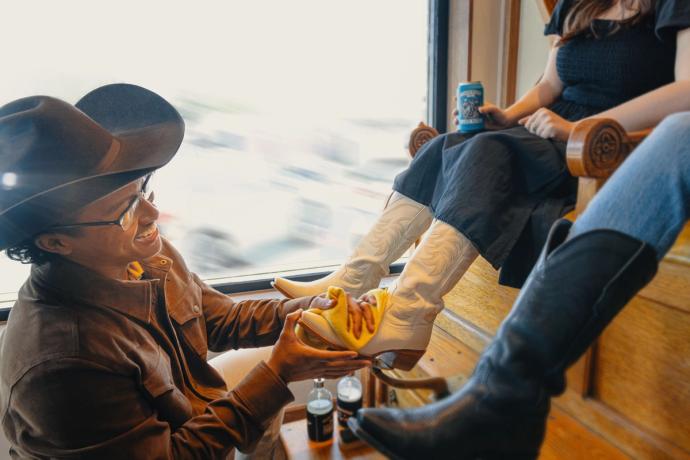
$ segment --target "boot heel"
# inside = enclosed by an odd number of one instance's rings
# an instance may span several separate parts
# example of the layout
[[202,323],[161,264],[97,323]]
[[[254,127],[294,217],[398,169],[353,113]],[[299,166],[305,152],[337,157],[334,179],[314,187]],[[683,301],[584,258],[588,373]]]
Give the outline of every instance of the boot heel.
[[397,350],[383,353],[377,356],[378,366],[385,369],[397,369],[405,371],[409,371],[414,367],[424,354],[426,350]]

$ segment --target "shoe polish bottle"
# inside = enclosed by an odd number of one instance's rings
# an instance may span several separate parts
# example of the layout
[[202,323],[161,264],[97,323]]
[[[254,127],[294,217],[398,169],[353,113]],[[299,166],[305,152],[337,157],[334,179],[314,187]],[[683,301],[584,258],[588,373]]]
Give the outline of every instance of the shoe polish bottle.
[[347,421],[356,411],[362,407],[362,385],[359,379],[354,375],[349,375],[339,380],[337,386],[337,414],[339,426],[347,427]]
[[314,379],[314,387],[310,392],[308,396],[307,407],[307,428],[309,439],[315,442],[322,442],[332,439],[333,433],[333,418],[334,406],[332,393],[324,387],[324,378]]

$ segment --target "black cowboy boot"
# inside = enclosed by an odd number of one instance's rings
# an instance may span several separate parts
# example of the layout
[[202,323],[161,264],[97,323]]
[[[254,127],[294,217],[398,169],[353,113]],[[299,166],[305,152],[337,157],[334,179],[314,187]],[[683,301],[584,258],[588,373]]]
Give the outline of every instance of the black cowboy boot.
[[636,292],[653,279],[657,266],[655,252],[650,246],[621,233],[609,230],[598,230],[579,235],[565,242],[571,223],[561,220],[554,225],[541,256],[516,301],[511,312],[502,324],[495,338],[482,355],[473,374],[464,388],[445,399],[417,409],[362,409],[349,422],[354,433],[380,451],[395,459],[444,458],[461,459],[536,458],[543,440],[551,398],[565,391],[565,370],[576,361]]

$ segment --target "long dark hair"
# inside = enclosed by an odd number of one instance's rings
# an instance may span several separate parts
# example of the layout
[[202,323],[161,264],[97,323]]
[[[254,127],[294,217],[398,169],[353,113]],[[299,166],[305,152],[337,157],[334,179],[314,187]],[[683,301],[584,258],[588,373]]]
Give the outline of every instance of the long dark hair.
[[563,35],[558,44],[560,45],[564,44],[579,35],[590,30],[592,21],[607,11],[619,2],[628,10],[637,9],[635,14],[621,22],[616,24],[609,32],[614,33],[621,27],[635,24],[645,19],[648,15],[653,13],[656,1],[654,0],[575,0],[571,6],[564,22]]

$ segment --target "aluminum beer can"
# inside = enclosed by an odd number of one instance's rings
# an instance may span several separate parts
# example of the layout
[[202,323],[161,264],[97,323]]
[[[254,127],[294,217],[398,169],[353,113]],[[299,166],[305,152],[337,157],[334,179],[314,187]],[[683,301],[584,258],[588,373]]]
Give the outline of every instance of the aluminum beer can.
[[481,82],[461,82],[457,88],[457,106],[459,125],[459,131],[463,133],[472,133],[480,131],[484,129],[484,120],[478,108],[484,104],[484,91]]

